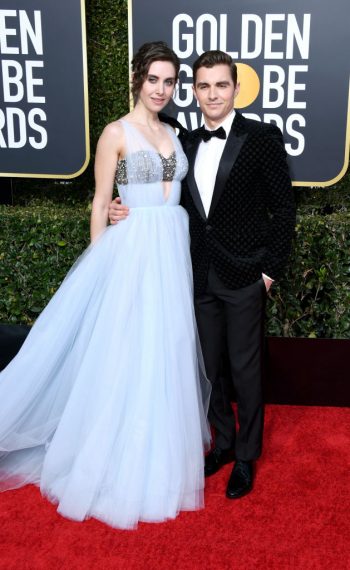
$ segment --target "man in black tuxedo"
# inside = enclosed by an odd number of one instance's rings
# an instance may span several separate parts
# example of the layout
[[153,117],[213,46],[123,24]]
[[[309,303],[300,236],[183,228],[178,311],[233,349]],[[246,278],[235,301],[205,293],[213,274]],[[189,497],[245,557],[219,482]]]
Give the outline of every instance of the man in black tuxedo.
[[[246,119],[234,109],[234,100],[239,91],[236,66],[231,57],[220,51],[205,52],[193,65],[194,92],[204,116],[205,125],[189,134],[185,146],[189,164],[189,171],[182,189],[182,202],[189,214],[196,315],[207,374],[212,383],[212,394],[209,413],[209,419],[215,430],[215,446],[206,459],[206,475],[211,475],[232,459],[236,460],[225,494],[230,498],[239,498],[251,490],[253,477],[253,462],[261,455],[263,424],[263,407],[261,389],[263,325],[266,292],[281,273],[288,258],[295,221],[295,209],[282,135],[277,127]],[[234,416],[227,391],[222,380],[222,356],[227,346],[231,375],[237,398],[239,429],[236,433]]]
[[[263,323],[266,292],[283,269],[288,257],[295,221],[295,208],[281,130],[274,126],[246,119],[234,109],[234,100],[239,91],[236,66],[230,56],[220,51],[209,51],[200,56],[193,65],[194,92],[204,116],[205,125],[182,138],[190,169],[182,187],[182,203],[189,215],[196,315],[207,375],[213,384],[209,413],[209,419],[215,431],[215,446],[205,459],[206,476],[214,475],[224,464],[236,460],[227,486],[226,496],[232,499],[241,497],[251,491],[253,479],[253,462],[261,455],[263,424],[263,406],[261,388]],[[229,357],[231,376],[237,397],[239,429],[236,434],[235,420],[228,392],[223,384],[222,361],[227,348]],[[119,217],[110,216],[114,221],[123,218],[123,211]]]

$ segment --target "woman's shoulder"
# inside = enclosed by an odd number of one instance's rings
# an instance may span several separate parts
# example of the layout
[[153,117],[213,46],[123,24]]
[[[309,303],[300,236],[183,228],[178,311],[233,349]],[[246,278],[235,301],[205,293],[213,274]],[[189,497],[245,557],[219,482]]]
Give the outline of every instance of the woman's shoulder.
[[111,153],[116,154],[119,156],[125,154],[125,135],[121,123],[117,120],[113,121],[105,126],[99,138],[97,146],[97,151],[100,153]]
[[119,119],[107,124],[104,129],[102,133],[102,135],[111,136],[119,136],[123,134],[123,129],[122,124],[120,119]]
[[125,134],[120,120],[115,120],[105,126],[101,134],[99,143],[104,143],[108,145],[112,145],[114,147],[119,148],[124,145]]

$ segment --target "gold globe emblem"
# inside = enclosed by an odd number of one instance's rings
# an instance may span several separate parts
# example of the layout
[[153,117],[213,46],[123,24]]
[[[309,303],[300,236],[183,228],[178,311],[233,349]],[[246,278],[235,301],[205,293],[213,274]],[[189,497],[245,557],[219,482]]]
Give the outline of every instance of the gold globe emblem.
[[256,99],[259,93],[260,89],[260,80],[256,71],[250,66],[246,64],[242,63],[237,63],[238,82],[240,83],[240,89],[239,93],[235,99],[235,108],[239,109],[247,107],[253,103]]

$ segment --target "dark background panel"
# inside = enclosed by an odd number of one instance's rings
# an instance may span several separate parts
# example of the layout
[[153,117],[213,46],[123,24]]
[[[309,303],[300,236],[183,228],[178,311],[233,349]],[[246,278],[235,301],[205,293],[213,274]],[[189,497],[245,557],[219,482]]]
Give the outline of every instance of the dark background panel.
[[[234,2],[226,0],[219,0],[214,3],[208,0],[199,0],[189,3],[183,0],[171,4],[156,0],[147,3],[142,0],[133,0],[133,47],[135,51],[143,42],[158,39],[163,39],[173,46],[172,23],[176,14],[189,14],[195,22],[201,14],[213,14],[219,22],[219,14],[227,14],[227,51],[240,51],[241,37],[241,14],[257,14],[264,20],[266,14],[295,14],[300,25],[303,14],[311,12],[310,48],[309,59],[302,60],[297,49],[294,60],[265,59],[263,54],[256,59],[237,60],[252,66],[262,80],[264,64],[280,65],[288,72],[288,65],[308,65],[308,71],[297,76],[301,83],[305,75],[306,89],[298,95],[297,100],[306,100],[306,109],[288,109],[285,101],[280,108],[262,109],[262,90],[254,103],[240,111],[244,113],[255,113],[261,117],[266,113],[275,113],[281,115],[285,124],[287,117],[295,112],[305,117],[306,126],[297,129],[305,135],[305,149],[301,155],[289,157],[294,180],[306,182],[327,182],[338,176],[344,165],[346,136],[348,119],[349,76],[350,66],[348,54],[350,47],[350,29],[348,25],[350,14],[350,5],[348,0],[333,0],[332,9],[327,1],[310,0],[306,3],[301,0],[287,0],[277,5],[276,0],[267,0],[263,3],[252,0],[238,0]],[[188,108],[172,108],[172,113],[185,112],[187,118],[189,112],[198,112],[194,101]],[[190,66],[198,55],[195,50],[190,56],[180,61]],[[205,26],[204,49],[209,49],[209,27]],[[295,140],[285,131],[285,142],[295,145]],[[195,29],[184,29],[185,33],[194,35],[194,49],[196,45]],[[282,31],[287,24],[276,23],[275,31]],[[219,38],[215,47],[220,47]],[[279,49],[278,41],[275,48]],[[185,48],[183,42],[180,47]]]
[[[26,59],[44,61],[44,68],[36,69],[35,76],[43,79],[45,85],[36,88],[35,94],[45,95],[46,103],[28,103],[24,101],[17,103],[4,103],[2,89],[0,89],[0,108],[4,110],[4,106],[21,108],[27,116],[30,109],[36,107],[43,109],[47,116],[47,121],[42,123],[48,134],[48,145],[43,149],[34,149],[28,143],[21,149],[1,149],[0,160],[0,171],[5,172],[71,175],[82,168],[86,158],[86,131],[84,107],[85,102],[83,68],[82,23],[81,5],[80,0],[63,0],[57,2],[38,0],[16,1],[2,0],[0,9],[26,10],[32,23],[34,20],[32,16],[34,10],[41,10],[43,37],[43,55],[36,54],[33,49],[29,55],[0,55],[0,59],[14,59],[23,65]],[[8,26],[18,28],[18,18],[8,18]],[[34,130],[30,135],[35,136]]]

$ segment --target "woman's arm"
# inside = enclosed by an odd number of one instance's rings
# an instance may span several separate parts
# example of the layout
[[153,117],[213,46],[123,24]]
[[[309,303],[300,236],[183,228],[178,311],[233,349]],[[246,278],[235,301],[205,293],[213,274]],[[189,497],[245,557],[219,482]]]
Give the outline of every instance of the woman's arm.
[[104,130],[98,142],[95,161],[95,193],[92,205],[91,222],[90,226],[91,242],[93,243],[105,228],[108,221],[108,209],[112,199],[117,163],[120,156],[121,156],[124,144],[124,138],[121,126],[116,122],[108,125]]

